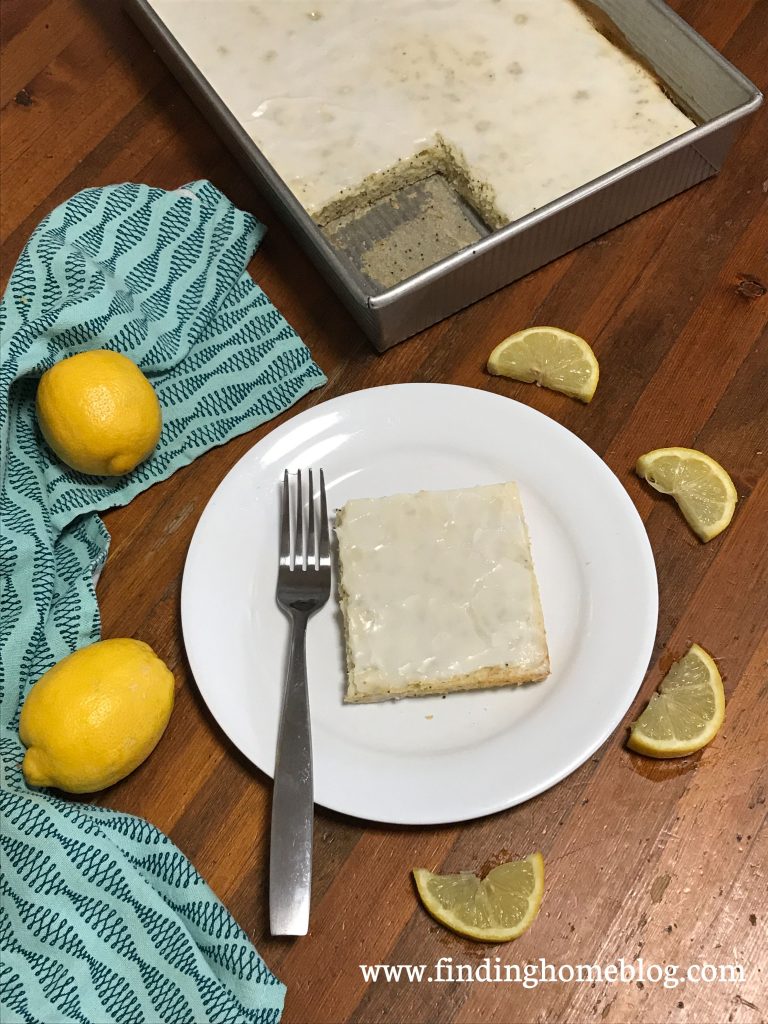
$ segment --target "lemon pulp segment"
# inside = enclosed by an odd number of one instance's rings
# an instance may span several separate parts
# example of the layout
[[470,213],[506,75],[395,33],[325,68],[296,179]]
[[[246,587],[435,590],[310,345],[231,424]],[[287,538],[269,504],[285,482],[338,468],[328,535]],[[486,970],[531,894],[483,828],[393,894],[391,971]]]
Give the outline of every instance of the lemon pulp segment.
[[497,345],[489,357],[487,367],[491,374],[504,376],[527,383],[535,383],[586,402],[591,401],[596,389],[599,378],[599,364],[589,344],[581,337],[556,327],[531,327],[512,335]]
[[442,924],[461,935],[480,941],[503,942],[517,938],[528,929],[538,914],[544,892],[544,860],[538,851],[522,860],[508,862],[494,867],[483,880],[468,871],[457,874],[439,875],[422,868],[414,869],[414,877],[421,900],[432,916]]
[[700,749],[712,740],[722,725],[725,713],[725,696],[721,677],[713,658],[697,644],[693,644],[684,657],[673,664],[646,708],[632,727],[627,745],[636,752],[659,758],[668,758],[687,755]]
[[658,491],[674,498],[688,523],[702,541],[709,541],[723,531],[731,521],[738,498],[735,486],[726,470],[710,456],[694,449],[678,447],[670,447],[651,451],[641,456],[636,463],[636,473]]

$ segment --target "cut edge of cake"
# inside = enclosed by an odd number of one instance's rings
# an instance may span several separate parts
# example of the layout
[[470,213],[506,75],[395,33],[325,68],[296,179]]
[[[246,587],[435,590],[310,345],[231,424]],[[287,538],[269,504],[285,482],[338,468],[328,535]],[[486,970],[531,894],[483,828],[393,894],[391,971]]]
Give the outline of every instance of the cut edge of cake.
[[345,188],[311,215],[317,224],[322,228],[343,217],[369,208],[372,204],[436,173],[442,175],[458,196],[474,210],[493,231],[508,224],[510,219],[498,209],[494,187],[472,170],[459,147],[437,130],[431,145],[413,155],[401,157],[391,166],[370,174],[359,184]]
[[482,689],[497,689],[509,686],[516,686],[543,681],[550,673],[549,657],[545,655],[540,668],[523,672],[511,670],[508,666],[491,666],[465,675],[427,681],[415,680],[403,687],[394,690],[386,688],[358,690],[353,677],[348,675],[349,682],[344,698],[344,703],[356,704],[369,703],[419,696],[437,696]]

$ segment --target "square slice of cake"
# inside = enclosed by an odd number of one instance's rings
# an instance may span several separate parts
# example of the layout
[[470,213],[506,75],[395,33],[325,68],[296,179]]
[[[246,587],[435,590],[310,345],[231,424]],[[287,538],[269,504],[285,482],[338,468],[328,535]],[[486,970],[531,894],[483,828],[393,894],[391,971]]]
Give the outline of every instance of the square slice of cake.
[[426,491],[374,499],[351,499],[337,514],[340,574],[339,590],[346,637],[348,684],[346,702],[371,702],[403,697],[494,687],[539,680],[550,674],[546,635],[525,521],[517,486],[511,483],[447,491]]

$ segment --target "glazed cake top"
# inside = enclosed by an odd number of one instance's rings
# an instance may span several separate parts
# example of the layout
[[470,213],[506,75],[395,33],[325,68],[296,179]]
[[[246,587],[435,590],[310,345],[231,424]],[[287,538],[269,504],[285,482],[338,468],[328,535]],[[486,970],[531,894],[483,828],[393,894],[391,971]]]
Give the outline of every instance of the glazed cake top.
[[444,139],[493,198],[500,222],[512,221],[691,128],[693,124],[664,94],[650,73],[602,36],[572,0],[320,0],[151,0],[152,4],[195,63],[306,208],[314,216],[346,190],[356,190],[369,175],[381,173]]
[[427,691],[436,683],[458,683],[475,675],[474,687],[499,683],[482,670],[503,670],[509,683],[540,677],[548,670],[546,637],[525,522],[516,484],[509,483],[446,491],[431,491],[349,501],[337,515],[342,601],[345,616],[349,677],[348,699],[357,700]]

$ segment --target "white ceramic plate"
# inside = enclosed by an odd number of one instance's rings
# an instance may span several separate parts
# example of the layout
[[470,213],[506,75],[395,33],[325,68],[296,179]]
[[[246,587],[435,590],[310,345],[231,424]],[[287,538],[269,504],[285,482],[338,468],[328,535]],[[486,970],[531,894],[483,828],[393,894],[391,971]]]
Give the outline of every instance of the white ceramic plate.
[[423,825],[464,820],[513,806],[551,787],[581,765],[621,722],[643,679],[652,650],[657,622],[658,593],[654,562],[644,527],[625,490],[600,458],[563,426],[524,405],[483,391],[446,385],[404,384],[355,392],[308,409],[272,431],[240,460],[221,483],[200,518],[186,562],[182,594],[183,631],[190,664],[203,697],[225,733],[261,770],[272,776],[287,644],[287,622],[275,604],[280,488],[284,468],[324,467],[330,510],[353,498],[429,489],[446,489],[513,480],[518,482],[529,527],[553,670],[548,680],[527,686],[366,705],[343,705],[345,682],[341,618],[335,597],[309,622],[308,655],[316,802],[337,811],[380,822]]

